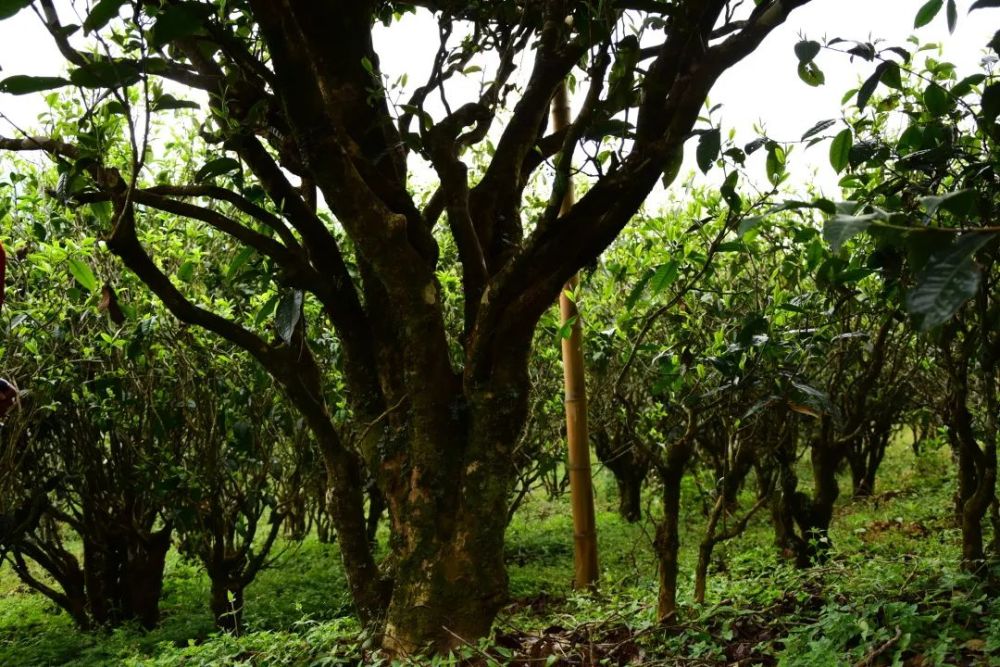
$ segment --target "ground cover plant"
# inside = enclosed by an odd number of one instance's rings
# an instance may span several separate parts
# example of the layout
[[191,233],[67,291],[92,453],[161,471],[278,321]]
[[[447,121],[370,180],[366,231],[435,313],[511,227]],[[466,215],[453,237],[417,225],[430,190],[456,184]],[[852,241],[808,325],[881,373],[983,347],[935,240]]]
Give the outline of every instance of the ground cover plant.
[[[0,356],[0,662],[18,664],[970,664],[1000,661],[996,596],[1000,517],[996,488],[1000,400],[999,32],[976,71],[960,72],[934,44],[803,36],[786,58],[805,86],[823,86],[829,67],[852,67],[860,83],[796,142],[765,128],[738,137],[708,92],[807,0],[600,2],[193,2],[8,0],[0,3],[0,19],[34,12],[69,67],[50,76],[6,75],[0,92],[46,96],[38,126],[0,136],[0,236],[4,241]],[[416,16],[434,21],[440,39],[425,83],[383,72],[372,31],[400,29]],[[589,420],[596,459],[599,584],[590,587],[593,535],[579,483],[587,468],[564,449]],[[837,192],[789,188],[796,151],[825,150]],[[994,14],[998,3],[931,0],[918,7],[914,27]],[[583,330],[581,377],[562,367]],[[656,209],[642,204],[661,183],[670,197]],[[709,185],[684,174],[686,147],[692,168],[715,179]],[[563,118],[569,94],[578,98],[576,115]]]

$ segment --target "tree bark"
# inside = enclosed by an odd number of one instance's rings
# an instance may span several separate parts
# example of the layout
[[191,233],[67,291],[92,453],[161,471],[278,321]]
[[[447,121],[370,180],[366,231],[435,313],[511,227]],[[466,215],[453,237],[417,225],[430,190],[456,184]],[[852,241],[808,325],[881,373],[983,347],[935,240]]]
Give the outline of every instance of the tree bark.
[[508,578],[504,561],[504,536],[507,523],[507,504],[516,473],[512,453],[526,412],[527,377],[525,359],[513,374],[519,378],[512,383],[503,382],[469,391],[464,428],[451,427],[436,434],[436,449],[417,439],[408,443],[411,451],[438,452],[442,458],[429,460],[426,469],[415,463],[393,475],[399,483],[388,488],[386,495],[393,524],[395,577],[382,646],[395,655],[406,655],[447,651],[488,634],[495,616],[507,599]]
[[663,519],[657,527],[656,546],[659,567],[658,620],[666,624],[675,622],[677,613],[677,587],[679,568],[679,521],[681,490],[681,480],[683,476],[683,465],[679,468],[672,468],[661,475],[663,487],[662,498],[664,509]]
[[230,581],[225,575],[211,580],[210,605],[216,627],[220,630],[238,635],[242,633],[243,629],[244,587],[238,582]]

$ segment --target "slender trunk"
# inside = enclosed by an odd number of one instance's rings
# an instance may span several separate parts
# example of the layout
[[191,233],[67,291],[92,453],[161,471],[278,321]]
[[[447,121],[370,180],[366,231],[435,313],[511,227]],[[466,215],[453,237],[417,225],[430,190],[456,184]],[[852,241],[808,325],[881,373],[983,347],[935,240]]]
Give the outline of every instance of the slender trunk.
[[146,629],[155,628],[159,621],[159,600],[161,595],[166,555],[170,546],[171,530],[168,526],[144,537],[134,533],[126,535],[130,529],[113,527],[84,539],[84,576],[88,611],[94,625],[116,627],[125,621],[136,620]]
[[[562,327],[570,325],[570,335],[562,339],[562,350],[565,386],[565,405],[567,425],[568,462],[574,532],[575,586],[580,589],[596,586],[599,574],[597,552],[596,525],[590,461],[590,448],[587,419],[587,400],[585,371],[582,348],[582,323],[575,301],[568,295],[575,292],[579,280],[574,276],[565,286],[559,298]],[[553,130],[560,131],[569,125],[569,106],[567,86],[565,80],[557,90],[552,106]],[[575,200],[571,182],[567,187],[562,206],[563,214],[571,208]]]
[[375,561],[368,537],[362,490],[363,486],[359,462],[347,460],[346,456],[326,458],[330,485],[338,492],[330,494],[330,518],[335,529],[348,584],[360,621],[367,626],[377,626],[384,615],[391,589],[391,582],[384,577]]
[[681,494],[681,484],[686,467],[692,453],[696,420],[694,414],[689,412],[687,429],[682,437],[667,448],[664,459],[656,465],[663,487],[664,518],[657,528],[656,545],[659,568],[658,615],[659,623],[670,624],[676,620],[677,612],[677,585],[679,566],[679,521]]
[[964,512],[961,525],[962,531],[962,567],[967,571],[975,573],[982,569],[985,558],[983,542],[983,535],[981,517],[974,512]]
[[827,417],[821,427],[819,439],[812,448],[811,455],[814,480],[814,492],[810,510],[803,515],[808,517],[806,525],[802,526],[803,537],[809,542],[811,555],[815,558],[822,559],[830,547],[829,532],[835,503],[839,496],[840,490],[837,478],[837,469],[845,455],[844,447],[835,440],[832,423]]
[[1000,500],[994,498],[991,507],[991,514],[992,534],[990,546],[991,554],[993,558],[1000,558]]
[[868,483],[868,476],[864,460],[864,452],[852,452],[848,459],[851,476],[852,486],[852,496],[857,499],[866,498],[872,494],[872,489]]
[[676,620],[677,610],[677,587],[679,568],[679,520],[681,493],[681,480],[683,476],[683,466],[675,468],[668,468],[661,473],[663,487],[662,496],[664,511],[663,519],[657,527],[656,548],[659,565],[658,618],[661,623],[671,623]]
[[649,460],[640,450],[621,442],[619,438],[608,433],[605,428],[592,431],[596,454],[601,463],[614,474],[619,498],[619,514],[630,523],[639,521],[642,515],[641,496],[642,486],[649,469]]
[[642,518],[641,494],[643,477],[625,476],[616,478],[619,495],[619,513],[628,523],[636,523]]
[[211,609],[216,626],[219,630],[239,635],[243,630],[244,588],[242,584],[237,581],[230,580],[224,573],[213,579],[211,583]]
[[[995,489],[997,472],[996,429],[996,414],[987,415],[984,425],[984,445],[981,449],[973,426],[973,417],[968,407],[969,391],[968,369],[970,362],[967,358],[952,369],[950,380],[952,393],[948,427],[950,439],[958,454],[958,509],[960,525],[962,530],[962,566],[966,571],[979,573],[984,571],[985,557],[982,521],[996,497]],[[991,379],[986,379],[985,388],[991,389]]]
[[727,506],[725,494],[720,494],[714,506],[702,541],[699,546],[699,555],[696,569],[694,598],[698,604],[704,604],[707,586],[707,578],[709,563],[715,543],[715,534],[718,523]]

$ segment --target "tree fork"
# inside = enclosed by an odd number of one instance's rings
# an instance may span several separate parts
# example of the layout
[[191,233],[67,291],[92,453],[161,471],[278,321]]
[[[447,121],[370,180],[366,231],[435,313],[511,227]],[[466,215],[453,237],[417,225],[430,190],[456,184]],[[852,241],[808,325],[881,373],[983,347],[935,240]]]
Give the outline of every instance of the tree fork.
[[[568,463],[574,533],[575,586],[579,589],[594,588],[598,579],[598,569],[595,512],[591,473],[587,410],[586,380],[582,349],[582,327],[576,303],[567,295],[577,290],[578,276],[573,276],[566,284],[559,298],[562,328],[570,324],[570,336],[562,338],[562,353],[564,369],[565,407],[567,426]],[[552,105],[553,130],[560,132],[570,125],[567,87],[564,80],[557,89]],[[565,214],[575,204],[571,181],[563,197],[561,213]]]

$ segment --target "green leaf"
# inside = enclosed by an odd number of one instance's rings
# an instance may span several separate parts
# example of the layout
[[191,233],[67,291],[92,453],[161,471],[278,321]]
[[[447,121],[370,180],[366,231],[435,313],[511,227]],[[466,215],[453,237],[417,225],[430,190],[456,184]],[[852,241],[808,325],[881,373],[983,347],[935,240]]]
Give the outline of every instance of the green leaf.
[[577,320],[577,316],[574,315],[561,325],[557,336],[562,340],[568,339],[572,336],[573,328]]
[[995,122],[1000,115],[1000,83],[993,83],[985,88],[982,95],[981,106],[981,112],[984,122],[991,124]]
[[995,238],[995,234],[970,233],[964,235],[949,246],[932,254],[926,266],[917,278],[917,285],[907,293],[906,302],[908,311],[917,318],[921,329],[925,331],[938,327],[948,321],[966,301],[975,296],[981,280],[981,273],[973,260],[974,253]]
[[952,99],[946,90],[941,86],[935,83],[931,83],[925,90],[923,96],[924,105],[931,114],[935,116],[941,116],[947,113],[952,107]]
[[141,77],[139,67],[135,62],[127,61],[105,61],[91,62],[70,72],[70,80],[73,84],[85,88],[114,88],[131,85],[139,81]]
[[823,132],[836,124],[836,120],[832,119],[820,121],[808,130],[802,135],[801,140],[804,141]]
[[955,0],[947,0],[947,19],[949,32],[954,34],[957,24],[957,20],[958,16],[957,12],[957,8]]
[[196,34],[200,31],[212,9],[206,5],[195,2],[185,2],[165,7],[158,16],[150,34],[150,44],[152,48],[157,49],[172,41]]
[[814,62],[800,62],[798,69],[798,74],[801,80],[811,87],[819,87],[825,83],[825,75]]
[[965,189],[945,194],[942,196],[929,196],[921,198],[921,202],[927,213],[928,217],[933,216],[939,209],[947,211],[957,216],[965,216],[971,213],[976,201],[977,195],[975,190],[969,189]]
[[665,189],[669,188],[678,175],[683,164],[684,154],[681,148],[668,155],[664,165],[661,181]]
[[872,75],[865,81],[859,90],[857,100],[857,104],[859,110],[863,110],[874,93],[879,83],[884,81],[893,87],[898,88],[902,85],[899,72],[899,67],[894,61],[886,61],[879,64]]
[[853,134],[851,128],[844,128],[834,139],[831,145],[830,152],[830,162],[835,171],[839,174],[848,166],[850,157],[850,152],[853,145]]
[[943,5],[943,0],[929,0],[917,12],[914,23],[914,28],[920,28],[930,23],[940,11]]
[[880,215],[872,214],[861,216],[838,214],[827,220],[824,225],[823,235],[833,252],[837,253],[849,239],[867,230],[875,220],[879,219]]
[[972,92],[974,86],[976,86],[982,83],[986,80],[986,75],[981,73],[977,73],[964,78],[953,86],[951,90],[952,95],[958,97],[962,97]]
[[22,75],[16,75],[3,79],[0,83],[0,92],[15,95],[20,95],[33,93],[62,87],[70,84],[70,81],[60,77],[38,77]]
[[673,260],[661,265],[657,268],[650,281],[650,287],[655,294],[669,287],[677,278],[679,274],[679,268],[677,262]]
[[94,292],[97,288],[97,281],[94,274],[88,264],[81,260],[75,257],[70,257],[68,260],[69,271],[73,278],[85,289],[90,292]]
[[281,298],[277,293],[267,300],[261,307],[254,319],[255,326],[259,326],[273,314]]
[[795,53],[800,62],[804,64],[812,62],[821,50],[821,46],[818,42],[810,40],[804,40],[797,42],[794,48]]
[[712,129],[702,133],[700,137],[696,153],[697,164],[703,173],[707,173],[711,168],[718,157],[721,149],[721,134],[719,129]]
[[236,171],[240,169],[240,164],[236,159],[228,157],[221,157],[212,160],[207,163],[198,170],[195,179],[200,182],[228,173]]
[[290,343],[293,334],[300,318],[303,299],[303,293],[299,290],[294,290],[281,297],[276,309],[275,316],[275,320],[279,336],[286,344]]
[[194,262],[190,261],[185,261],[178,269],[176,274],[177,278],[183,282],[190,282],[193,277],[195,266]]
[[179,99],[170,94],[163,94],[152,102],[152,111],[176,110],[181,109],[199,109],[201,105],[192,101]]
[[768,152],[765,164],[766,172],[770,183],[775,186],[780,184],[785,174],[785,167],[786,155],[784,149],[780,147],[777,143],[771,143],[768,148]]
[[723,197],[731,209],[735,212],[740,212],[743,207],[742,199],[736,190],[739,180],[739,172],[733,170],[726,178],[724,182],[720,187],[720,193]]
[[891,88],[898,90],[903,90],[903,85],[900,68],[898,64],[892,61],[887,61],[886,66],[881,76],[881,80],[883,83]]
[[742,219],[736,230],[737,236],[741,238],[761,224],[764,220],[764,216],[753,216]]
[[85,34],[102,28],[113,19],[117,17],[121,8],[129,0],[101,0],[95,4],[83,23],[83,26]]
[[632,289],[626,299],[625,304],[626,310],[632,310],[644,291],[654,274],[653,270],[648,270]]
[[969,10],[969,12],[979,9],[990,8],[1000,8],[1000,0],[978,0],[972,4]]
[[31,4],[32,0],[0,0],[0,20],[6,19],[12,17],[22,9],[26,8]]
[[247,263],[254,253],[253,248],[248,247],[244,247],[237,253],[228,266],[226,272],[227,279],[232,280],[243,267]]

